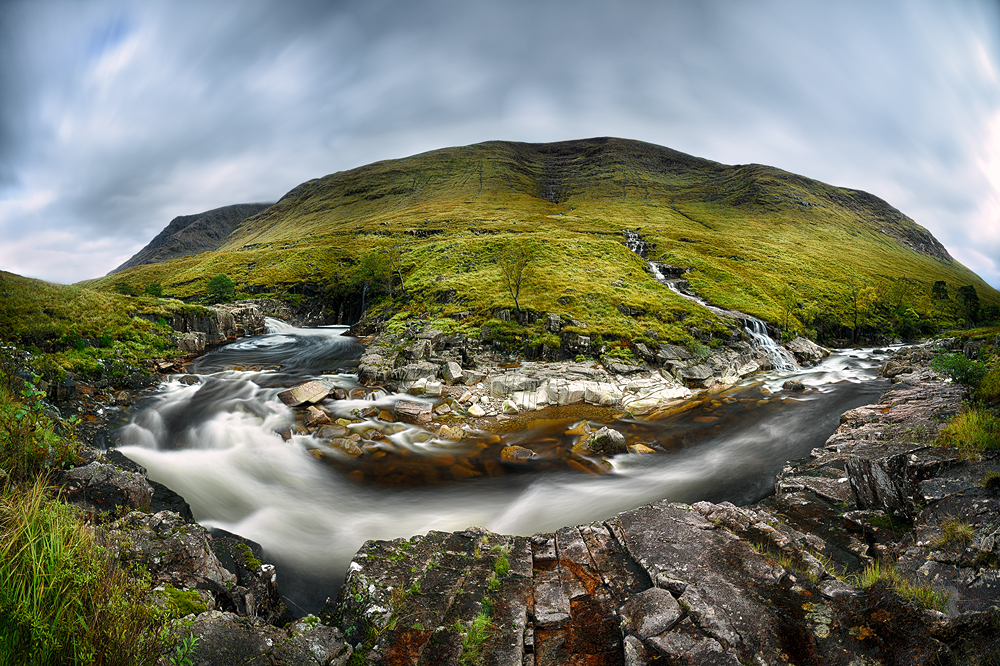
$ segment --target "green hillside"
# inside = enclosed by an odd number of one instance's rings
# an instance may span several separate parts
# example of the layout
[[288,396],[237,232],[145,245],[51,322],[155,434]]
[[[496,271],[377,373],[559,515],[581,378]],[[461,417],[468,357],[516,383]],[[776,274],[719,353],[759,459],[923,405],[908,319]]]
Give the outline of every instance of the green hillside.
[[205,308],[167,299],[102,292],[78,286],[59,285],[0,271],[0,346],[11,344],[38,355],[32,366],[50,379],[63,379],[67,370],[84,377],[108,377],[117,381],[141,367],[146,359],[176,355],[172,338],[174,333],[167,322],[177,315],[203,313]]
[[[162,283],[165,293],[184,299],[202,296],[208,278],[223,272],[237,283],[239,295],[266,294],[325,299],[329,312],[381,294],[382,312],[406,311],[410,317],[453,317],[475,325],[489,318],[494,307],[514,307],[495,259],[505,243],[534,249],[533,274],[525,280],[519,301],[524,309],[564,314],[588,325],[588,331],[636,339],[652,328],[661,340],[690,341],[690,326],[711,330],[711,316],[654,281],[642,261],[623,246],[623,229],[634,230],[654,246],[648,258],[693,269],[686,276],[692,289],[707,300],[822,339],[849,337],[856,323],[862,331],[913,335],[994,316],[1000,294],[951,257],[927,231],[882,200],[867,193],[837,187],[761,165],[728,166],[638,141],[604,138],[546,144],[490,142],[380,162],[302,183],[271,207],[248,219],[215,251],[131,269],[91,283],[102,290]],[[405,291],[387,286],[383,271],[388,257],[374,252],[398,245]],[[972,312],[958,289],[972,285],[981,307]]]

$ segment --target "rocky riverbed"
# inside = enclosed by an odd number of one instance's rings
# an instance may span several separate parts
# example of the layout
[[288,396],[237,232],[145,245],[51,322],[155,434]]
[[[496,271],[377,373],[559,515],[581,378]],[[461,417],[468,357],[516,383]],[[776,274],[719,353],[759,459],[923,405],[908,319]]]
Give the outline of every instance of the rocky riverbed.
[[[998,567],[1000,524],[996,490],[983,482],[1000,468],[995,456],[963,461],[955,452],[930,446],[943,420],[961,410],[962,390],[935,377],[925,366],[933,351],[919,346],[898,353],[882,370],[896,382],[877,404],[846,412],[836,433],[806,460],[790,461],[777,480],[774,495],[754,505],[654,503],[598,522],[522,538],[477,529],[366,543],[355,557],[342,590],[329,590],[330,602],[320,617],[292,622],[279,597],[280,571],[261,561],[257,545],[224,532],[213,536],[193,522],[183,500],[145,477],[144,470],[115,452],[88,451],[88,463],[66,474],[67,497],[92,513],[99,528],[124,557],[149,569],[158,587],[194,591],[203,607],[176,630],[200,637],[192,663],[455,663],[542,664],[581,663],[817,663],[981,663],[998,653]],[[651,364],[631,374],[573,378],[560,366],[538,362],[486,373],[471,383],[441,376],[407,379],[415,393],[454,392],[454,419],[480,428],[546,404],[559,404],[560,391],[576,381],[615,385],[623,398],[637,377],[692,391]],[[940,610],[926,610],[883,585],[861,586],[858,576],[877,561],[915,588],[937,592]],[[944,538],[956,521],[968,526],[960,543]]]

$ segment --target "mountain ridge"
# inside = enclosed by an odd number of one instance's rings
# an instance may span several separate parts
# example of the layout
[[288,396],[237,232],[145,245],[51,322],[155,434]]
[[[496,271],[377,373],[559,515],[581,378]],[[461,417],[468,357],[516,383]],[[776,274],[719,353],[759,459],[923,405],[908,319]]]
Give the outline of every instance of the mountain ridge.
[[143,248],[128,260],[107,274],[111,275],[135,266],[152,263],[158,263],[181,257],[217,249],[240,224],[250,217],[266,209],[273,204],[264,203],[228,205],[200,213],[175,217],[168,225]]
[[[138,288],[161,281],[166,292],[183,299],[201,296],[208,278],[225,272],[245,295],[312,294],[324,307],[343,314],[385,300],[388,314],[406,311],[411,317],[443,316],[482,321],[508,300],[496,259],[504,243],[520,244],[533,250],[538,270],[525,287],[521,305],[537,312],[557,312],[616,336],[628,336],[637,327],[676,339],[689,339],[700,316],[646,272],[644,262],[623,247],[623,231],[635,231],[653,248],[650,260],[683,268],[691,289],[711,302],[804,332],[840,331],[856,318],[845,314],[847,291],[871,288],[881,304],[892,290],[912,294],[907,302],[921,319],[956,322],[963,317],[953,301],[932,301],[932,284],[943,281],[948,294],[972,285],[987,303],[1000,303],[1000,294],[960,263],[925,228],[874,194],[835,186],[762,164],[727,165],[636,140],[603,137],[541,144],[499,141],[439,149],[398,159],[380,161],[306,181],[232,230],[214,251],[126,269],[116,276]],[[405,292],[383,277],[377,286],[369,275],[391,247],[397,247]],[[113,288],[109,280],[97,281],[98,287]],[[383,255],[367,264],[366,256]]]

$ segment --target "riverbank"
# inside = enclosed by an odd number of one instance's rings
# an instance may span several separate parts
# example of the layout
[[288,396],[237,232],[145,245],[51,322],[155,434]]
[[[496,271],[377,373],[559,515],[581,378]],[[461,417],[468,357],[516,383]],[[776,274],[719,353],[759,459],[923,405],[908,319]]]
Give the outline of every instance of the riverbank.
[[[467,637],[469,633],[475,634],[474,628],[476,621],[481,625],[480,630],[492,627],[488,637],[482,638],[480,647],[486,653],[492,655],[504,654],[495,632],[500,625],[506,626],[505,622],[500,620],[504,616],[487,613],[484,619],[478,620],[484,608],[498,609],[498,603],[516,608],[524,607],[524,627],[532,629],[521,634],[521,654],[550,655],[537,663],[559,663],[560,655],[567,651],[594,655],[594,659],[616,663],[627,649],[637,650],[635,640],[639,641],[644,648],[656,650],[657,641],[652,640],[655,636],[626,635],[623,640],[621,633],[616,634],[615,613],[619,611],[619,602],[623,603],[632,597],[613,596],[609,590],[621,588],[631,590],[630,594],[638,595],[646,592],[656,580],[651,571],[643,562],[643,550],[639,546],[629,547],[629,538],[642,539],[655,543],[662,537],[654,535],[649,537],[631,535],[639,524],[653,526],[655,522],[644,514],[636,521],[627,524],[631,526],[629,530],[619,528],[616,533],[612,528],[616,519],[620,521],[621,516],[632,515],[628,511],[614,519],[594,524],[592,531],[586,526],[575,528],[565,528],[571,530],[575,529],[578,536],[574,536],[572,532],[560,542],[560,535],[567,530],[560,530],[549,535],[536,535],[537,538],[510,537],[485,533],[481,531],[474,531],[475,537],[470,537],[457,533],[431,533],[426,537],[427,547],[431,547],[447,560],[422,562],[414,551],[419,551],[424,540],[417,538],[404,542],[400,540],[391,543],[385,542],[371,542],[364,547],[355,560],[355,564],[362,568],[358,570],[352,565],[352,570],[345,590],[353,589],[355,591],[342,593],[340,600],[353,599],[359,610],[355,613],[363,617],[360,621],[355,621],[344,608],[343,604],[339,607],[332,606],[324,616],[325,620],[332,621],[347,634],[347,640],[355,650],[360,647],[359,652],[365,652],[369,648],[375,650],[367,653],[371,661],[376,661],[386,654],[386,649],[392,654],[401,649],[403,638],[393,632],[408,621],[413,620],[406,627],[417,633],[406,634],[406,640],[413,643],[412,649],[422,654],[426,654],[426,659],[433,661],[446,658],[450,653],[452,657],[457,658],[456,646],[460,646],[460,650],[472,649],[474,640]],[[271,649],[266,647],[266,640],[271,640],[273,646],[277,638],[281,639],[277,642],[283,644],[293,640],[289,635],[268,628],[267,619],[281,623],[274,611],[265,609],[261,611],[257,610],[260,605],[257,600],[267,599],[267,594],[263,591],[252,594],[254,601],[249,603],[247,593],[241,590],[251,591],[255,579],[259,582],[264,569],[253,568],[249,573],[243,573],[244,578],[240,582],[238,566],[232,565],[230,573],[235,579],[226,576],[214,567],[204,563],[212,560],[207,554],[198,564],[193,564],[188,568],[202,573],[188,574],[178,577],[176,573],[170,573],[173,566],[159,569],[164,575],[171,576],[181,587],[201,591],[197,594],[202,598],[207,610],[211,610],[209,606],[214,605],[214,614],[203,616],[192,629],[195,634],[202,637],[202,647],[198,655],[220,654],[218,650],[231,649],[233,645],[238,645],[247,650],[259,650],[254,654],[273,653]],[[845,473],[838,477],[829,470],[837,470],[837,461],[825,461],[830,464],[822,470],[810,467],[808,473],[783,474],[779,485],[786,483],[785,491],[778,496],[791,496],[797,493],[812,494],[824,502],[841,501],[845,500],[830,500],[830,493],[853,485],[846,471],[848,467],[846,461],[841,460]],[[114,528],[126,533],[128,528],[144,531],[159,530],[166,536],[185,530],[197,532],[197,527],[183,527],[167,514],[159,515],[154,513],[153,518],[134,518],[133,523]],[[700,636],[701,643],[710,638],[720,645],[722,653],[732,648],[738,657],[741,653],[735,643],[723,643],[720,639],[704,629],[705,620],[698,621],[691,613],[679,619],[679,626],[687,627],[692,624],[696,629],[683,634],[695,642],[695,637]],[[546,591],[556,594],[560,590],[569,590],[567,594],[569,614],[565,621],[559,620],[553,623],[547,623],[544,619],[548,614],[544,599]],[[499,563],[506,558],[508,571],[520,571],[520,583],[524,596],[501,599],[494,594],[510,588],[506,578],[499,572],[505,567]],[[574,634],[566,632],[573,627],[577,627],[585,636],[604,637],[600,640],[607,640],[614,649],[586,652],[593,649],[578,643],[580,637],[572,638]],[[732,519],[742,524],[755,517],[761,519],[756,521],[765,525],[774,518],[773,510],[763,506],[755,506],[735,511],[742,512],[757,512],[762,511],[766,513],[735,514],[738,519]],[[324,629],[314,636],[323,638],[319,642],[331,648],[329,654],[336,654],[345,660],[348,650],[344,649],[345,644],[330,631]],[[146,500],[145,492],[129,494],[125,492],[126,498],[120,501],[120,505],[142,508],[144,503],[148,501],[153,511],[159,508],[154,499]],[[780,556],[775,561],[788,575],[800,580],[804,577],[793,561],[786,560],[783,565]],[[676,587],[672,589],[667,587],[668,592],[676,592],[677,602],[683,608],[681,601],[690,605],[693,593],[684,598],[687,588]],[[777,518],[790,524],[793,529],[804,535],[817,531],[817,524],[805,529],[793,521]],[[161,549],[144,555],[136,554],[137,561],[143,562],[144,557],[150,561],[163,555],[166,551]],[[192,545],[188,552],[207,552],[218,539],[206,539],[207,547]],[[927,399],[934,403],[954,405],[954,396],[943,399],[947,396],[933,396]],[[698,585],[702,577],[709,581],[710,575],[700,572],[693,580],[678,578],[688,585]],[[751,598],[758,605],[778,604],[778,598],[765,597],[763,602],[759,596]],[[730,526],[726,530],[747,544],[758,542],[739,533]],[[557,598],[551,602],[557,610],[554,614],[558,617],[564,607],[561,596],[557,594]],[[541,545],[535,541],[551,541],[551,557],[547,545],[544,552],[535,553],[536,546]],[[610,604],[603,607],[591,598],[585,599],[580,594],[581,589],[590,597],[598,597],[606,601],[610,599]],[[698,507],[705,508],[706,503],[699,503],[684,509],[677,509],[687,515],[694,511],[699,511]],[[358,578],[355,574],[359,571],[363,573],[367,582],[364,590],[357,589]],[[406,579],[395,580],[392,576],[405,574],[404,569],[412,574],[421,574],[412,580]],[[610,555],[606,555],[601,562],[605,562],[609,568],[602,569],[599,560],[601,553],[617,553],[616,565]],[[604,624],[588,624],[580,618],[595,617],[603,617]],[[861,568],[861,564],[868,561],[864,557],[854,556],[856,560],[853,571],[857,572]],[[372,608],[382,609],[375,613],[385,615],[381,619],[375,618],[363,619],[371,613]],[[784,531],[779,529],[780,534],[773,539],[776,544],[788,538]],[[718,614],[723,612],[709,605],[702,614]],[[727,585],[731,585],[743,595],[744,591],[736,582],[725,579]],[[574,584],[572,579],[564,576],[567,571],[578,577],[576,587],[566,587]],[[858,591],[856,595],[860,600],[871,600],[867,592]],[[220,586],[224,589],[237,589],[237,595],[219,593]],[[746,560],[738,547],[726,557],[731,557],[738,553],[740,561]],[[134,481],[137,474],[141,476],[140,470],[133,470],[128,474],[127,479]],[[103,464],[96,466],[95,473],[109,474]],[[452,652],[436,652],[433,646],[440,644]],[[587,573],[582,567],[589,567],[593,576],[580,578],[582,572]],[[523,368],[506,368],[504,374],[521,372]],[[839,518],[838,511],[833,514],[828,512],[820,523],[828,522],[835,513]],[[798,542],[816,545],[815,541],[804,536]],[[671,566],[682,569],[686,566],[679,558]],[[620,582],[629,580],[628,576],[633,576],[639,582],[634,585]],[[706,595],[714,588],[706,588],[707,591],[694,587],[699,594]],[[694,534],[700,534],[707,529],[699,523]],[[524,554],[524,543],[528,543],[529,557],[525,561]],[[924,429],[931,426],[921,421],[911,426],[915,429],[918,424]],[[602,534],[592,538],[584,536],[594,530]],[[751,564],[758,567],[759,562],[752,556],[747,556]],[[917,385],[923,385],[928,377],[917,377]],[[823,569],[828,573],[834,573],[838,567],[832,566]],[[454,623],[453,619],[465,623],[460,631]],[[762,529],[751,521],[748,523],[754,531]],[[552,647],[562,640],[564,647],[557,650]],[[715,648],[708,642],[703,648],[712,652]],[[381,562],[392,570],[380,571]],[[710,505],[717,508],[708,512],[718,511],[720,506],[727,509],[726,505]],[[310,623],[299,624],[299,629],[309,628]],[[886,497],[891,496],[891,492],[884,490],[880,495]],[[580,543],[586,544],[586,556],[580,548]],[[935,412],[931,416],[940,417],[947,412]],[[822,562],[816,554],[819,551],[813,550],[811,556]],[[714,567],[722,567],[722,559],[712,565]],[[885,516],[873,515],[876,523]],[[373,634],[379,636],[377,640],[369,641]],[[682,542],[690,539],[691,535],[684,535]],[[831,542],[820,532],[819,538]],[[471,560],[482,561],[481,565],[475,565]],[[157,566],[149,564],[151,570],[157,571]],[[854,534],[860,543],[868,543]],[[751,604],[750,608],[757,612],[759,608]],[[895,605],[890,610],[895,613],[899,610]],[[872,553],[882,553],[876,546]],[[216,554],[216,558],[222,561],[226,558]],[[837,663],[834,661],[820,661],[817,663]],[[920,446],[917,451],[925,450],[926,446]],[[929,436],[927,432],[921,431],[923,437]],[[540,598],[544,600],[541,607],[538,606]],[[771,555],[764,554],[765,561],[768,557],[775,558]],[[792,609],[787,602],[783,608]],[[919,362],[926,362],[927,358],[920,358]],[[491,550],[493,546],[499,546],[499,550]],[[802,599],[791,597],[796,603]],[[922,461],[920,469],[927,467]],[[246,620],[255,616],[259,619],[253,620]],[[504,546],[508,547],[508,551],[503,553]],[[907,455],[912,455],[916,451],[909,451]],[[543,620],[539,622],[539,615],[543,615]],[[791,491],[792,486],[801,488]],[[234,615],[225,615],[226,610]],[[270,580],[270,576],[263,576],[266,580]],[[176,567],[184,568],[179,563],[180,559]],[[617,644],[613,637],[618,635]],[[641,571],[646,571],[644,579]],[[239,620],[241,612],[244,620]],[[552,634],[553,630],[562,633]],[[655,546],[649,546],[650,549],[655,550]],[[609,608],[611,615],[605,613]],[[806,514],[815,509],[813,506]],[[515,563],[516,556],[521,558]],[[821,575],[816,572],[817,580]],[[431,626],[432,621],[439,622]],[[329,596],[334,596],[332,589]],[[485,535],[486,542],[481,541]],[[813,588],[806,587],[807,592]],[[731,618],[730,623],[737,622]],[[272,569],[265,573],[273,573]],[[473,612],[470,616],[466,611]],[[875,469],[881,469],[876,464]],[[437,631],[439,626],[444,628]],[[704,552],[711,552],[710,548]],[[354,588],[347,587],[354,584]],[[663,603],[670,603],[663,599]],[[709,599],[713,603],[718,601]],[[886,408],[880,407],[877,411]],[[630,641],[629,636],[635,639]],[[848,461],[851,456],[847,454]],[[648,593],[655,595],[661,593]],[[307,639],[301,638],[300,642]],[[423,395],[421,399],[427,399]],[[90,492],[91,497],[95,493]],[[864,527],[860,532],[864,533]],[[251,543],[246,547],[252,547]],[[480,566],[480,570],[474,567]],[[755,585],[761,581],[755,581]],[[463,542],[467,547],[461,545]],[[489,383],[481,382],[485,385]],[[880,427],[885,427],[883,423]],[[660,505],[650,505],[655,507]],[[243,601],[239,602],[240,597]]]
[[[919,347],[896,355],[914,371],[894,376],[895,385],[875,404],[846,412],[836,433],[808,459],[789,463],[776,484],[775,495],[756,505],[655,503],[616,515],[609,520],[527,537],[510,537],[478,529],[367,543],[355,559],[338,601],[328,607],[323,619],[340,627],[367,663],[455,663],[472,651],[500,664],[625,663],[743,664],[842,663],[863,657],[866,663],[983,663],[1000,653],[1000,570],[996,569],[998,512],[995,491],[983,483],[1000,469],[995,453],[965,461],[954,451],[930,446],[945,419],[961,411],[962,389],[944,382],[925,367],[933,353]],[[961,538],[951,537],[957,520],[963,525]]]

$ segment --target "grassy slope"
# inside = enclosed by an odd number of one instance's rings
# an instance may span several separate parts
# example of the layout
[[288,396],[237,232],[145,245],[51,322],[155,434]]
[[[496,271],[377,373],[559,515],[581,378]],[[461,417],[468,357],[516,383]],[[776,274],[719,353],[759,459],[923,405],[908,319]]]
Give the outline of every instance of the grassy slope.
[[[245,222],[218,251],[133,269],[95,282],[102,289],[123,278],[137,288],[159,281],[169,293],[185,298],[202,293],[206,278],[224,272],[243,286],[277,292],[297,283],[327,284],[336,281],[366,251],[388,243],[405,242],[406,287],[419,296],[409,309],[447,314],[467,310],[481,316],[493,306],[511,306],[493,256],[502,238],[533,244],[541,254],[534,275],[522,291],[522,307],[567,314],[588,323],[593,330],[626,335],[651,328],[670,340],[688,337],[680,324],[707,326],[705,314],[654,281],[621,243],[621,229],[635,229],[655,244],[654,258],[697,269],[688,275],[693,289],[710,300],[773,321],[781,320],[778,292],[791,283],[799,301],[830,305],[840,301],[847,276],[871,285],[908,277],[925,293],[935,280],[945,280],[952,292],[960,285],[973,284],[984,303],[1000,301],[1000,295],[958,262],[909,249],[934,245],[930,234],[877,198],[757,165],[730,167],[641,142],[613,139],[593,139],[553,144],[482,143],[377,163],[303,183],[269,209]],[[614,308],[621,303],[648,310],[640,322],[623,316]],[[453,288],[464,303],[435,306],[435,294]]]
[[200,306],[187,305],[178,301],[148,297],[132,297],[76,286],[57,285],[0,271],[0,343],[11,343],[46,354],[45,367],[39,369],[60,374],[58,368],[92,375],[101,373],[100,361],[138,365],[146,358],[175,354],[170,341],[172,330],[166,323],[159,324],[133,315],[138,314],[168,320],[176,314],[203,310]]

